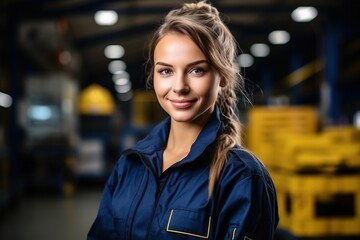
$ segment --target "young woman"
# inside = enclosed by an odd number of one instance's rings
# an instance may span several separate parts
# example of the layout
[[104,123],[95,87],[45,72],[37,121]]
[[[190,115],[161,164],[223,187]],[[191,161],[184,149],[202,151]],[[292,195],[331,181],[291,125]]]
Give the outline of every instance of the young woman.
[[241,146],[240,124],[235,114],[237,89],[241,89],[243,82],[234,64],[237,50],[233,36],[222,21],[216,8],[204,2],[184,4],[182,8],[171,11],[165,18],[163,23],[155,33],[151,43],[148,65],[150,71],[148,82],[154,88],[158,101],[169,117],[155,127],[147,137],[122,154],[105,187],[98,214],[88,234],[88,239],[181,240],[207,239],[216,240],[246,239],[267,240],[272,239],[278,221],[276,195],[272,181],[263,165],[250,153]]

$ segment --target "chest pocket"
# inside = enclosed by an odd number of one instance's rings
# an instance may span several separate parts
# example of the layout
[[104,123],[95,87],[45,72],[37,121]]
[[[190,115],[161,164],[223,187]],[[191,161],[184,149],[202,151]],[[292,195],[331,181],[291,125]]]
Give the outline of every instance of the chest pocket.
[[182,209],[171,209],[166,222],[166,231],[170,233],[178,234],[183,236],[190,236],[196,238],[203,239],[207,239],[209,238],[211,222],[211,216],[204,212],[200,212]]

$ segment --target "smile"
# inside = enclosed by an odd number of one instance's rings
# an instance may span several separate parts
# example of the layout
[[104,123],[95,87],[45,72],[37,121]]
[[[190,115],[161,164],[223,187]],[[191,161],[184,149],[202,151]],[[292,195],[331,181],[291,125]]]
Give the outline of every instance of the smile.
[[177,108],[178,109],[185,109],[191,107],[195,102],[195,100],[188,100],[184,99],[178,100],[179,99],[177,99],[170,100],[171,103],[173,107]]

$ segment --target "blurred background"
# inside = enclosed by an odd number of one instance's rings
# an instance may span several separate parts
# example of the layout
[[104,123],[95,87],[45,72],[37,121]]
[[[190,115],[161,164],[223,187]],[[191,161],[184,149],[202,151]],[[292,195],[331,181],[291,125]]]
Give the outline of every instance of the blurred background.
[[[145,88],[147,46],[152,33],[159,24],[160,19],[172,8],[180,6],[184,0],[0,0],[0,239],[84,239],[97,211],[103,185],[120,153],[145,135],[151,127],[166,116],[158,105],[152,92]],[[244,126],[243,134],[244,144],[259,156],[272,174],[278,193],[280,224],[276,239],[360,239],[360,11],[359,2],[352,0],[213,0],[212,4],[218,8],[241,47],[237,64],[246,81],[246,90],[251,103],[239,96],[239,114]]]

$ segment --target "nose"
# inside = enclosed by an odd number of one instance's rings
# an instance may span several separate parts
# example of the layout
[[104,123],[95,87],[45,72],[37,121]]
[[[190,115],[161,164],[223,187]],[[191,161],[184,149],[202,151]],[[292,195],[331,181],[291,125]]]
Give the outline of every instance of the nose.
[[187,93],[190,89],[187,83],[186,75],[185,77],[184,74],[179,74],[174,77],[174,79],[172,89],[173,92],[179,94]]

